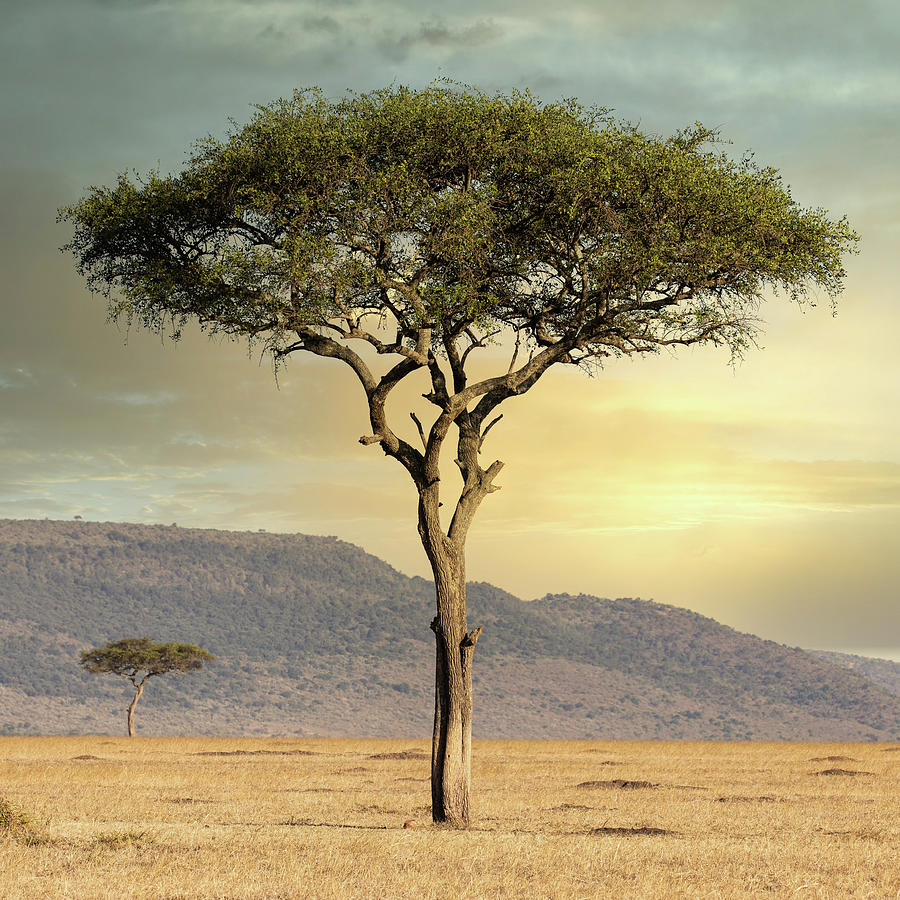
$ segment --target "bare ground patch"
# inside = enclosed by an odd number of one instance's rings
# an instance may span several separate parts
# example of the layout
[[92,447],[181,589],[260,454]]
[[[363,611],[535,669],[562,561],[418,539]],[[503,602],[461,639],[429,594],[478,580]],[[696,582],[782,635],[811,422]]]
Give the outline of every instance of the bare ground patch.
[[672,835],[677,833],[667,829],[643,825],[637,826],[603,826],[591,829],[586,834],[597,835],[622,835],[626,836],[647,835]]
[[653,789],[659,787],[658,784],[642,780],[612,779],[608,780],[600,780],[580,782],[576,787],[584,789],[634,790],[639,789]]
[[379,753],[371,755],[367,758],[375,760],[428,760],[432,757],[423,751],[414,749],[400,751]]
[[300,749],[286,750],[267,750],[263,749],[249,750],[239,750],[228,751],[204,751],[196,752],[190,755],[197,756],[226,757],[233,756],[294,756],[299,755],[306,756],[319,755],[313,751]]

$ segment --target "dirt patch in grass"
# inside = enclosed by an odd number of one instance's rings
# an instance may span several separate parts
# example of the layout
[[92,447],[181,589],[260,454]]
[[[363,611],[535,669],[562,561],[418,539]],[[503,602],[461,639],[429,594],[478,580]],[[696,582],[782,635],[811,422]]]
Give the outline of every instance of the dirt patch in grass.
[[319,755],[312,751],[299,749],[289,750],[270,750],[258,749],[256,750],[211,751],[203,751],[190,754],[194,756],[228,757],[232,756],[266,756]]
[[832,768],[817,772],[811,772],[807,774],[818,776],[860,776],[858,775],[871,776],[876,773],[865,771],[852,770],[837,768]]
[[[619,761],[605,759],[607,760],[599,760],[592,764],[596,765],[606,765],[613,766],[623,764]],[[592,754],[598,754],[606,752],[601,750],[595,749],[588,749],[582,752]]]
[[167,800],[167,802],[175,804],[209,804],[217,801],[206,799],[202,799],[187,797],[182,798],[172,798]]
[[760,802],[764,803],[773,802],[778,802],[775,797],[768,795],[764,795],[760,796],[725,796],[717,798],[717,802]]
[[94,844],[101,847],[110,848],[117,848],[132,844],[153,843],[153,837],[147,831],[129,830],[124,831],[108,832],[98,835],[94,839]]
[[375,760],[425,760],[430,759],[430,755],[422,751],[414,749],[400,751],[381,753],[371,755],[367,758]]
[[84,754],[76,756],[69,758],[72,760],[98,760],[103,759],[97,756],[89,754]]
[[854,758],[840,755],[830,755],[832,756],[813,757],[808,761],[821,762],[845,762],[858,761]]
[[303,788],[287,789],[282,792],[288,793],[347,793],[352,790],[348,788],[336,787],[312,787],[310,788]]
[[276,823],[281,826],[294,827],[307,827],[333,829],[350,829],[370,831],[380,831],[391,830],[395,828],[402,830],[403,824],[401,823],[395,826],[359,824],[351,823],[341,823],[323,822],[305,818],[292,818],[284,822]]
[[886,840],[884,835],[881,831],[873,829],[861,829],[855,830],[851,829],[845,830],[832,830],[818,829],[822,834],[830,836],[844,837],[854,839],[858,839],[877,842],[882,842]]
[[594,810],[597,808],[579,804],[567,804],[569,803],[548,808],[548,811],[561,811],[578,810],[589,811]]
[[577,785],[578,788],[589,789],[635,790],[636,789],[650,789],[658,787],[659,785],[648,781],[638,780],[614,779],[608,780],[586,781]]
[[672,830],[643,825],[630,827],[620,826],[604,826],[588,830],[587,834],[594,835],[669,835],[675,834]]

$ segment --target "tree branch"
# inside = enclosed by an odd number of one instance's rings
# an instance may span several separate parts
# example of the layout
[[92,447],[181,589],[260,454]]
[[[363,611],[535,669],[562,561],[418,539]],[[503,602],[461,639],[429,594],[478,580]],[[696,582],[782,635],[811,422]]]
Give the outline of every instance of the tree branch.
[[284,348],[274,351],[275,360],[286,356],[298,350],[305,350],[319,356],[339,359],[346,363],[354,372],[362,385],[367,396],[371,396],[377,387],[377,383],[369,368],[362,358],[351,349],[333,339],[317,332],[311,327],[296,326],[294,330],[300,340]]
[[415,413],[416,412],[410,412],[410,416],[413,421],[416,425],[418,430],[419,435],[423,445],[423,448],[427,448],[427,442],[425,436],[423,427],[421,422]]
[[496,416],[492,421],[488,423],[481,433],[478,444],[478,451],[481,451],[484,441],[488,433],[494,425],[498,423],[503,417],[502,413]]
[[306,350],[320,356],[342,360],[354,371],[363,387],[368,401],[370,421],[374,434],[361,437],[359,442],[365,445],[380,443],[385,453],[395,458],[403,464],[417,485],[423,483],[423,456],[419,451],[398,437],[388,425],[385,410],[385,402],[391,390],[407,375],[421,367],[422,362],[409,358],[403,359],[390,369],[380,380],[376,381],[366,363],[351,349],[331,338],[320,334],[311,328],[297,327],[295,331],[301,339],[276,353],[279,357],[298,350]]

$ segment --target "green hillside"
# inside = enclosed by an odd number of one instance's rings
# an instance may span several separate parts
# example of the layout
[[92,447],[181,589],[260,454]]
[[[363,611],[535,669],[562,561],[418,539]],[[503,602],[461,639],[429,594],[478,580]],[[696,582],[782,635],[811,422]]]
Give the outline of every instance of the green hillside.
[[892,694],[900,696],[900,662],[881,658],[865,657],[858,655],[832,651],[808,650],[807,652],[821,659],[847,669],[851,669]]
[[[196,643],[214,653],[219,661],[199,675],[153,679],[138,709],[138,733],[426,735],[430,728],[432,687],[432,585],[421,578],[408,578],[359,548],[333,538],[108,523],[0,520],[0,733],[121,732],[128,685],[123,679],[88,675],[77,666],[78,651],[127,636]],[[485,626],[476,657],[476,736],[506,737],[896,739],[900,734],[900,699],[859,674],[809,654],[738,632],[691,612],[647,601],[558,595],[527,603],[485,583],[470,584],[470,623]]]

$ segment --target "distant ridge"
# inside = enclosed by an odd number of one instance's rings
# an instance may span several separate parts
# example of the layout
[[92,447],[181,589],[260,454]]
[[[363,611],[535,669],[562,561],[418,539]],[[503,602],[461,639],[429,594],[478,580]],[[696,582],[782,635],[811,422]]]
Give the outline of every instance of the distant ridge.
[[810,654],[844,668],[851,669],[896,696],[900,696],[900,662],[891,660],[857,655],[832,651],[814,650],[806,650]]
[[[88,675],[77,666],[78,650],[130,635],[197,643],[217,655],[218,662],[198,676],[153,680],[141,701],[138,734],[261,734],[421,736],[429,734],[433,688],[432,585],[422,578],[409,578],[354,545],[333,538],[111,523],[0,519],[0,733],[121,733],[128,685],[121,679]],[[475,736],[505,738],[620,738],[893,740],[900,738],[900,700],[888,679],[861,657],[849,667],[831,654],[807,652],[743,634],[690,611],[644,600],[555,595],[527,603],[487,583],[469,585],[470,623],[485,626],[476,657]]]

